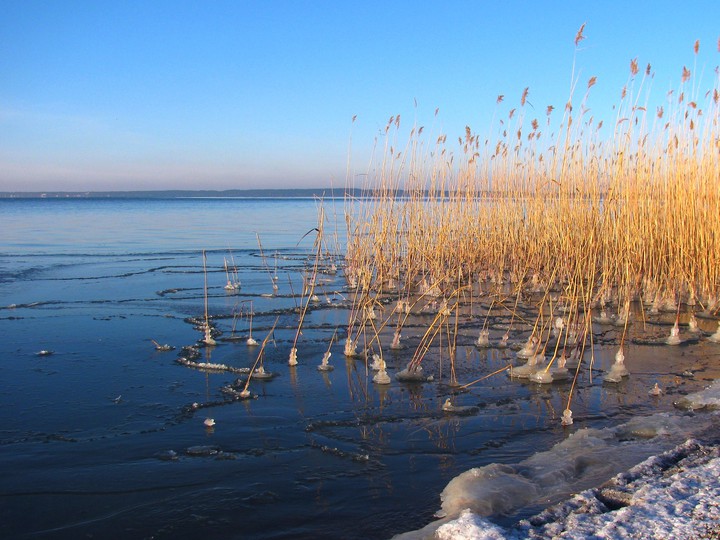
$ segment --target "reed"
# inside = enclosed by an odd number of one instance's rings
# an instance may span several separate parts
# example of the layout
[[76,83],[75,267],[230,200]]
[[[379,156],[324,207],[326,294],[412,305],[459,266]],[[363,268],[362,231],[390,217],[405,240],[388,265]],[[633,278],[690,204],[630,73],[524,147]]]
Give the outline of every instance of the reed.
[[[314,243],[314,260],[312,269],[312,273],[308,279],[306,279],[303,288],[303,294],[306,298],[305,302],[300,313],[298,324],[289,355],[288,365],[295,366],[298,364],[297,355],[297,347],[300,336],[302,333],[302,327],[315,293],[315,288],[317,283],[319,268],[322,252],[324,224],[324,213],[322,205],[319,210],[318,226],[315,230],[316,236]],[[314,231],[309,231],[306,235]]]
[[[394,349],[407,319],[436,302],[440,307],[415,346],[407,370],[418,370],[434,344],[446,335],[452,368],[460,329],[475,326],[474,306],[489,305],[476,344],[488,346],[487,321],[494,309],[512,312],[509,334],[515,325],[531,331],[533,359],[552,354],[547,364],[539,367],[547,375],[573,351],[593,353],[593,317],[622,328],[619,355],[630,330],[631,306],[657,311],[670,310],[678,314],[669,343],[677,343],[680,308],[716,316],[720,308],[720,106],[718,68],[709,89],[702,90],[691,69],[682,67],[678,88],[668,93],[666,103],[650,106],[652,68],[632,60],[610,130],[590,114],[590,99],[598,78],[589,77],[580,96],[574,56],[571,91],[563,107],[547,106],[544,120],[527,107],[530,89],[524,88],[515,107],[503,114],[507,99],[499,95],[497,136],[484,139],[468,127],[454,146],[444,134],[426,135],[422,127],[412,126],[400,151],[401,117],[390,117],[378,147],[382,150],[369,166],[363,187],[369,198],[346,200],[347,251],[345,272],[353,297],[346,354],[351,355],[360,337],[379,348],[384,328],[393,329]],[[379,323],[368,315],[385,299],[396,300],[398,307]],[[524,321],[515,316],[522,304],[536,320]],[[575,38],[576,49],[583,37],[584,25]],[[561,316],[562,328],[553,324]],[[692,50],[699,55],[699,43]]]
[[249,389],[250,381],[254,378],[271,378],[275,374],[265,372],[263,362],[264,364],[264,354],[267,343],[271,340],[278,321],[277,317],[268,333],[262,342],[256,359],[251,367],[242,390],[236,394],[241,399],[248,399],[251,395]]

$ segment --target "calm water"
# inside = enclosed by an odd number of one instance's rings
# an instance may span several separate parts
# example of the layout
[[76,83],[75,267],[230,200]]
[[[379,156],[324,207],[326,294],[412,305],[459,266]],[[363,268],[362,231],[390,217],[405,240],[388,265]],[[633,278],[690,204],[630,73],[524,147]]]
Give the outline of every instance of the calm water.
[[[311,252],[318,211],[316,200],[277,200],[61,200],[39,200],[0,200],[0,458],[0,515],[4,538],[383,538],[427,524],[440,505],[439,494],[449,480],[467,469],[493,462],[515,463],[568,437],[558,420],[568,398],[569,385],[536,386],[493,376],[454,398],[458,404],[477,407],[469,416],[447,416],[440,407],[453,390],[445,384],[448,369],[440,363],[427,365],[436,381],[420,385],[394,383],[385,388],[374,385],[362,359],[346,361],[341,351],[350,298],[341,274],[322,274],[316,291],[321,301],[312,307],[298,344],[298,367],[287,366],[288,351],[295,336],[303,277],[312,264]],[[715,352],[701,340],[680,348],[630,346],[626,356],[634,377],[619,386],[601,385],[589,372],[578,380],[574,428],[613,425],[634,415],[670,410],[677,395],[697,389],[716,375],[709,366]],[[199,371],[175,363],[180,347],[195,344],[201,335],[187,319],[204,315],[204,280],[202,250],[207,250],[208,310],[223,337],[243,337],[201,350],[201,360],[241,368],[251,366],[258,353],[243,342],[251,330],[247,313],[253,309],[252,335],[262,341],[275,321],[278,325],[266,350],[265,369],[279,374],[274,380],[250,382],[257,399],[231,403],[220,390],[239,375]],[[458,377],[467,382],[506,365],[513,353],[497,349],[475,350],[476,328],[462,329]],[[425,329],[421,317],[403,333],[409,347],[386,358],[391,372],[404,368]],[[334,214],[342,225],[342,206],[325,201],[327,251],[339,253],[343,235],[335,236]],[[595,362],[598,370],[612,360],[613,330],[599,333]],[[242,287],[238,293],[226,293],[224,260],[236,262]],[[335,371],[320,374],[316,368],[329,346]],[[670,390],[658,399],[648,399],[647,390],[657,380]],[[698,378],[677,381],[685,365],[696,370]],[[177,347],[173,352],[156,352],[151,339]],[[660,318],[650,332],[667,333],[667,321]],[[493,339],[504,333],[501,319],[491,325]],[[205,417],[215,418],[215,429],[204,428]]]

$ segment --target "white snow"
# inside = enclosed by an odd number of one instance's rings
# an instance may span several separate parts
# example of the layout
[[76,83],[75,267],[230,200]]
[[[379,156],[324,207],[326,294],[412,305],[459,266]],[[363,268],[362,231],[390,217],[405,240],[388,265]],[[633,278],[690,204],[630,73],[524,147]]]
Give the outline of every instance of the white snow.
[[[537,453],[516,464],[491,464],[469,470],[452,479],[441,494],[441,510],[436,514],[440,519],[419,530],[398,535],[395,539],[488,540],[619,538],[663,538],[690,539],[720,529],[720,450],[717,428],[720,414],[715,410],[720,404],[720,380],[706,389],[684,397],[677,405],[684,409],[710,411],[692,415],[664,413],[637,418],[615,427],[602,429],[579,429],[547,451]],[[507,529],[490,522],[492,516],[511,514],[523,508],[541,503],[554,504],[534,517],[522,520]],[[713,444],[703,444],[691,436],[704,431],[712,431]],[[641,461],[642,457],[674,445],[672,449]]]
[[494,525],[474,514],[469,510],[464,510],[457,519],[440,526],[437,530],[435,537],[441,540],[501,540],[507,538],[503,529]]
[[720,527],[720,485],[717,480],[720,473],[720,451],[718,447],[706,447],[692,439],[670,451],[648,459],[626,472],[616,476],[603,487],[583,491],[566,502],[543,512],[534,518],[523,520],[513,529],[505,531],[505,538],[559,538],[579,540],[589,538],[696,538],[704,529]]

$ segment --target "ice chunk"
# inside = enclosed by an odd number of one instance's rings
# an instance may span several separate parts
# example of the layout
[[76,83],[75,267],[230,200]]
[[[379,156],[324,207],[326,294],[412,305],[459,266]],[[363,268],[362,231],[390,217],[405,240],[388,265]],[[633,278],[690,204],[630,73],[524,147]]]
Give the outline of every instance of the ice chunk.
[[334,366],[330,365],[329,363],[329,359],[331,355],[331,351],[326,351],[323,356],[321,363],[317,368],[320,371],[330,371],[334,369]]
[[400,340],[402,336],[401,335],[400,331],[396,331],[394,334],[393,340],[390,346],[391,351],[392,350],[399,350],[403,348],[403,347]]
[[714,382],[704,390],[684,396],[674,403],[676,407],[687,410],[710,409],[720,409],[720,380]]
[[439,540],[505,540],[507,537],[504,530],[466,509],[460,515],[457,519],[444,524],[439,527],[435,534],[435,538]]
[[386,371],[382,370],[384,371],[380,371],[375,375],[373,377],[373,382],[377,384],[390,384],[391,380],[389,376]]
[[536,355],[532,354],[527,360],[526,364],[516,367],[511,368],[509,371],[510,377],[523,378],[528,378],[535,373],[538,369],[537,365],[539,359],[543,359],[542,355]]
[[528,340],[521,350],[516,353],[519,358],[529,358],[535,355],[539,343],[539,339],[533,335],[528,338]]
[[683,341],[679,336],[679,328],[677,320],[671,329],[670,335],[666,338],[665,343],[669,345],[678,345]]
[[718,327],[715,333],[711,335],[708,339],[708,340],[713,342],[720,343],[720,321],[718,321]]
[[615,361],[607,375],[606,375],[604,380],[607,382],[617,383],[621,381],[623,377],[627,377],[629,373],[625,366],[624,361],[624,355],[622,347],[620,347],[615,356]]
[[423,373],[423,369],[421,365],[413,366],[412,367],[409,363],[406,369],[402,370],[396,374],[396,380],[403,382],[424,382],[432,380],[432,376],[425,376]]
[[478,337],[476,341],[476,347],[481,348],[489,347],[489,330],[483,328],[480,332]]
[[348,357],[352,357],[357,355],[356,345],[350,337],[348,337],[345,342],[344,349],[344,355]]
[[[514,465],[495,463],[469,470],[451,480],[441,494],[441,509],[436,515],[440,517],[456,517],[467,508],[482,516],[508,514],[541,500],[560,500],[577,490],[600,482],[636,463],[648,455],[660,439],[683,432],[687,420],[682,417],[664,413],[645,417],[640,417],[614,428],[596,429],[583,428],[572,433],[564,440],[546,451],[537,453]],[[635,441],[629,446],[629,440]]]

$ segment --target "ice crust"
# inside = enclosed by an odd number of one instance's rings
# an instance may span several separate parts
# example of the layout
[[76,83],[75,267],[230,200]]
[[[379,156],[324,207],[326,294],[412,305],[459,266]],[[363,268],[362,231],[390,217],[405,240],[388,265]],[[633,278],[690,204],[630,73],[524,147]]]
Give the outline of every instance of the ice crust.
[[[435,516],[441,518],[419,530],[397,535],[396,539],[408,540],[419,539],[455,540],[629,538],[697,538],[699,533],[720,529],[720,439],[715,432],[713,444],[706,445],[693,438],[688,430],[692,426],[697,432],[709,429],[720,420],[720,381],[716,381],[706,389],[684,397],[677,405],[683,409],[712,411],[705,413],[662,413],[633,419],[618,426],[601,429],[579,429],[547,451],[538,453],[516,464],[491,464],[469,470],[451,480],[441,494],[441,508]],[[507,529],[499,526],[485,516],[509,515],[522,508],[543,503],[554,504],[536,516],[522,520]],[[641,461],[643,457],[685,438],[688,439],[672,449]]]
[[527,520],[523,520],[513,527],[505,529],[494,524],[468,509],[462,510],[457,518],[440,525],[434,532],[428,528],[418,531],[419,535],[412,538],[433,538],[439,540],[501,540],[550,539],[584,540],[588,538],[661,538],[688,539],[701,538],[716,531],[720,517],[720,485],[717,480],[720,469],[720,448],[705,446],[692,439],[670,451],[650,458],[624,473],[617,475],[602,487],[585,490]]
[[704,409],[715,410],[720,409],[720,380],[717,380],[705,389],[701,391],[686,395],[674,403],[678,408],[690,410],[697,410]]
[[528,520],[523,520],[513,529],[505,531],[505,538],[561,538],[577,540],[589,538],[697,538],[700,533],[718,525],[720,517],[720,484],[716,481],[720,470],[720,449],[716,446],[705,446],[694,440],[689,440],[672,450],[647,459],[624,473],[618,475],[601,487],[586,490]]

